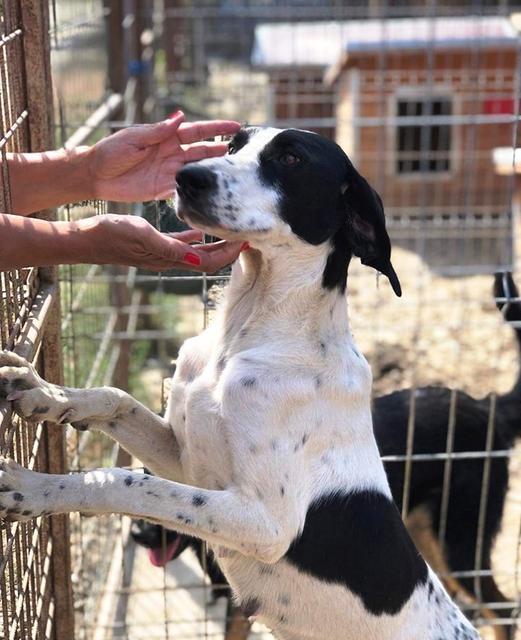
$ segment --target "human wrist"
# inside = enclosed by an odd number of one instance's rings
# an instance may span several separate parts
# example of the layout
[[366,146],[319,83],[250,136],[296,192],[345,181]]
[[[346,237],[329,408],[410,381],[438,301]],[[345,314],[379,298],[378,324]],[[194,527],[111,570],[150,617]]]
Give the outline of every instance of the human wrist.
[[[36,153],[21,153],[7,154],[11,190],[12,208],[14,213],[25,215],[49,208],[53,208],[60,205],[94,198],[94,190],[90,167],[91,167],[89,147],[79,147],[72,149],[62,149]],[[26,188],[29,183],[32,189]]]
[[98,216],[96,215],[69,223],[68,236],[67,240],[69,252],[73,262],[93,264],[105,264],[108,262],[106,236],[102,229],[104,216]]
[[61,149],[55,153],[60,154],[60,158],[63,165],[64,176],[67,180],[68,197],[67,202],[76,202],[96,199],[96,190],[94,173],[93,168],[93,147],[82,146],[71,149]]

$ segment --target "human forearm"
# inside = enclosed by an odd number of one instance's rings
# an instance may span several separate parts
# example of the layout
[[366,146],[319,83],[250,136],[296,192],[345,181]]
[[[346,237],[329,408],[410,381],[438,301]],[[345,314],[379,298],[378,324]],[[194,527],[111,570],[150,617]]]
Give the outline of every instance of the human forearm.
[[47,208],[51,208],[65,203],[81,201],[95,197],[93,181],[89,164],[89,156],[90,150],[87,146],[70,150],[63,149],[39,153],[13,154],[7,154],[12,203],[12,209],[14,213],[25,215]]
[[94,226],[87,220],[76,222],[52,222],[12,215],[0,214],[0,270],[5,270],[30,266],[44,266],[61,264],[90,263],[96,262],[96,253],[94,237]]

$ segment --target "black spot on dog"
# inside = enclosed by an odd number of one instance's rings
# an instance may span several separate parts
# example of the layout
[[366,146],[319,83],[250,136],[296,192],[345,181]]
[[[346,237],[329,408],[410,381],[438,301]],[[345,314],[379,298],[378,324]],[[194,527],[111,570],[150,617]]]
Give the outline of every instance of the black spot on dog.
[[181,520],[186,524],[192,524],[193,520],[189,517],[179,512],[179,513],[176,514],[176,518],[179,520]]
[[133,415],[135,415],[137,413],[138,409],[139,408],[135,407],[131,409],[130,413]]
[[256,445],[252,444],[250,445],[249,446],[249,451],[253,454],[254,454],[258,453],[258,449]]
[[59,489],[62,490],[64,490],[66,486],[64,483],[60,483],[59,485]]
[[[337,289],[342,296],[345,292],[347,279],[347,271],[351,254],[351,250],[345,233],[336,233],[332,239],[332,250],[328,257],[322,280],[322,284],[325,289],[332,290]],[[333,317],[334,307],[330,309],[330,316]]]
[[125,478],[124,483],[126,486],[130,486],[133,484],[133,480],[132,476],[129,475]]
[[315,385],[316,389],[319,389],[322,385],[322,379],[320,375],[316,375],[318,376],[315,376]]
[[322,355],[322,356],[326,356],[327,352],[327,348],[325,343],[321,341],[319,345],[320,351]]
[[250,617],[255,615],[259,612],[260,608],[260,602],[257,598],[251,597],[253,598],[249,598],[242,603],[240,607],[245,617]]
[[192,501],[193,506],[198,507],[199,507],[203,506],[207,504],[206,498],[200,494],[197,494],[193,496]]
[[287,594],[281,594],[278,599],[279,603],[284,606],[289,606],[291,601],[290,596]]
[[241,384],[246,387],[251,387],[255,386],[257,381],[255,377],[246,377],[241,379]]
[[285,493],[285,488],[282,484],[280,487],[280,493],[281,497],[284,497]]
[[278,440],[276,439],[271,439],[270,442],[270,446],[271,450],[276,451],[278,447]]
[[43,492],[43,496],[45,497],[48,497],[50,494],[50,490],[46,490]]
[[309,438],[309,433],[308,435],[307,433],[303,435],[301,442],[302,446],[305,446]]
[[[249,142],[250,136],[254,134],[258,130],[252,126],[247,128],[241,128],[233,137],[229,144],[229,154],[231,155],[237,153],[241,149]],[[233,176],[231,176],[230,179],[233,184],[237,179]]]
[[72,427],[78,431],[82,432],[88,430],[90,424],[86,421],[79,421],[77,422],[72,422],[70,423]]
[[13,384],[16,390],[28,390],[33,389],[34,385],[23,378],[18,378],[14,380],[13,379]]
[[23,516],[28,516],[32,515],[32,511],[30,510],[25,510],[21,512]]
[[17,502],[22,502],[24,499],[24,495],[18,492],[14,492],[16,493],[13,493],[13,499]]
[[156,498],[160,498],[160,495],[158,493],[148,490],[146,491],[146,495],[149,495]]
[[50,407],[48,406],[38,406],[34,408],[33,413],[34,414],[45,414],[49,411]]
[[248,333],[248,329],[246,328],[242,328],[239,332],[239,337],[245,337]]
[[116,421],[112,420],[108,422],[108,426],[112,428],[116,427],[117,423]]
[[220,372],[222,372],[226,366],[227,363],[227,359],[225,355],[224,354],[220,356],[218,360],[217,367]]
[[361,491],[343,495],[327,495],[315,501],[308,510],[302,534],[292,543],[285,558],[300,570],[326,582],[343,585],[360,597],[366,609],[375,615],[398,613],[409,599],[416,587],[427,582],[428,576],[427,566],[415,548],[392,501],[378,491]]

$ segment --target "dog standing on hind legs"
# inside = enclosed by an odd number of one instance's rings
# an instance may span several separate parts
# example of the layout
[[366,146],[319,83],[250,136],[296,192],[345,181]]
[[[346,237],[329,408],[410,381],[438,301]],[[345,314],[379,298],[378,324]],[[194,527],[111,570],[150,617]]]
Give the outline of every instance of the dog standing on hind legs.
[[5,352],[0,359],[3,394],[25,418],[72,424],[81,429],[95,429],[110,435],[154,472],[155,477],[115,468],[63,476],[35,473],[4,459],[0,480],[0,515],[18,521],[45,514],[79,511],[92,514],[121,513],[153,521],[208,542],[245,613],[268,625],[279,640],[471,640],[479,637],[415,549],[395,507],[373,435],[370,404],[371,372],[350,336],[345,291],[348,264],[353,254],[388,277],[397,295],[401,288],[390,261],[390,248],[381,201],[337,145],[317,135],[304,131],[248,128],[240,131],[231,142],[229,156],[186,166],[177,176],[178,214],[189,223],[217,236],[248,241],[251,247],[234,266],[225,302],[210,328],[199,337],[188,340],[181,349],[164,420],[122,391],[110,388],[81,390],[57,387],[44,382],[27,362]]

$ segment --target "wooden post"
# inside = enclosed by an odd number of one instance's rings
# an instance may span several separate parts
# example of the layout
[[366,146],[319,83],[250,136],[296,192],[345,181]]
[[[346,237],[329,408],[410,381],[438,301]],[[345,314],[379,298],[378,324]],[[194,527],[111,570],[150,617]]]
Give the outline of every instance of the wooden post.
[[[29,112],[29,136],[30,152],[54,148],[52,82],[50,65],[49,4],[40,0],[22,0],[21,8],[24,33],[23,42],[27,100]],[[51,576],[54,613],[53,638],[57,640],[74,640],[74,615],[71,574],[69,518],[65,515],[51,517],[50,532],[52,539]],[[50,310],[42,341],[41,358],[44,378],[53,383],[63,384],[63,374],[60,324],[61,320],[59,290]],[[49,473],[64,473],[68,469],[64,432],[54,427],[45,430],[48,467]],[[58,285],[58,270],[54,268],[40,269],[40,281]],[[56,211],[41,211],[40,218],[55,219]]]

